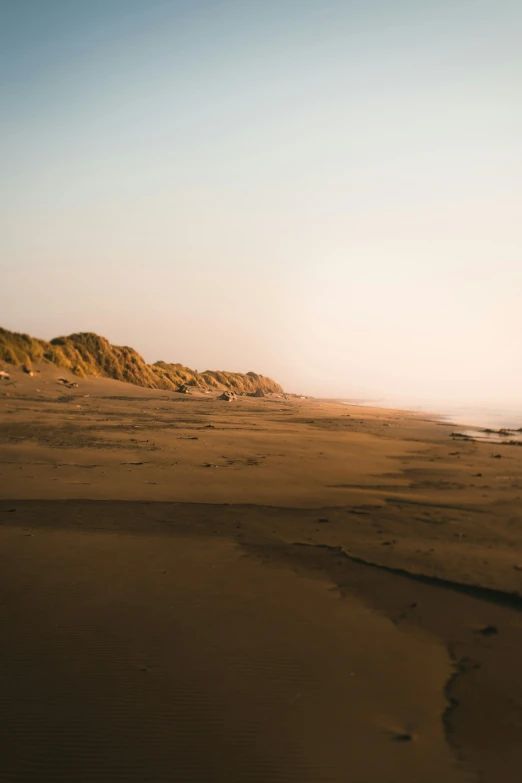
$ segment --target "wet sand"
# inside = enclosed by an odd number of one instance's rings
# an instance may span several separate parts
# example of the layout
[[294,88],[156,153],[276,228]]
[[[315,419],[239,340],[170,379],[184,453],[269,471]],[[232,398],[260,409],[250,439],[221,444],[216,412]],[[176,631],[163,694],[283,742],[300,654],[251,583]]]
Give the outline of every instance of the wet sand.
[[231,405],[206,396],[183,397],[102,380],[86,380],[65,393],[51,368],[32,378],[13,373],[14,384],[2,384],[0,433],[1,653],[0,781],[267,781],[354,782],[518,781],[522,760],[522,677],[518,668],[522,639],[522,517],[520,512],[522,451],[513,445],[480,443],[453,437],[451,427],[398,411],[359,409],[314,400],[242,399]]
[[[444,707],[443,687],[452,670],[445,647],[423,633],[401,633],[392,622],[353,597],[341,599],[328,580],[316,580],[288,569],[269,568],[229,542],[164,534],[148,535],[35,529],[31,538],[17,528],[2,531],[2,550],[8,566],[2,573],[2,593],[10,596],[8,616],[2,611],[2,624],[11,630],[2,654],[3,681],[1,766],[4,780],[94,781],[136,780],[203,781],[361,781],[409,779],[460,781],[439,716]],[[415,664],[423,659],[430,678]],[[119,506],[116,514],[136,513]]]

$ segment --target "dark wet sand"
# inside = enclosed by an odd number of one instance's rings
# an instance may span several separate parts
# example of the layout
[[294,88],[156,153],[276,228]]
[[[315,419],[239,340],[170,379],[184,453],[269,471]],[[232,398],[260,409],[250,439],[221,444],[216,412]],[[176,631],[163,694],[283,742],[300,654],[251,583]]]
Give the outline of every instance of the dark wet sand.
[[316,400],[242,399],[230,406],[204,396],[182,397],[98,379],[83,380],[73,394],[65,394],[48,367],[37,377],[15,374],[0,396],[0,783],[79,781],[285,781],[362,783],[519,782],[522,765],[522,449],[510,444],[477,443],[451,435],[455,428],[402,412],[352,408]]
[[[1,781],[279,781],[342,782],[467,780],[458,771],[440,717],[445,708],[444,687],[453,669],[445,646],[428,632],[400,630],[385,616],[354,596],[343,597],[330,579],[275,565],[229,540],[154,531],[153,535],[97,529],[96,505],[77,503],[68,510],[72,526],[3,525],[0,534],[3,559],[0,622],[6,633],[1,656],[2,674],[0,768]],[[111,511],[122,524],[141,513],[135,504],[116,504]],[[52,507],[42,503],[38,513],[53,518]],[[81,513],[86,530],[70,529]],[[14,512],[23,520],[24,507]]]

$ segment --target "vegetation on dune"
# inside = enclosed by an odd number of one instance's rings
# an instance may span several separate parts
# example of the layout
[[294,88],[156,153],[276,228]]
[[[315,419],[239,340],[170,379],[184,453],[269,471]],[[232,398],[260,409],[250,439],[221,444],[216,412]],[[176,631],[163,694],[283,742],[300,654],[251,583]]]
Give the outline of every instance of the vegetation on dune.
[[24,364],[30,366],[33,361],[37,361],[43,358],[45,343],[41,341],[24,334],[14,333],[4,329],[0,328],[0,362],[11,364],[17,366]]
[[49,342],[0,328],[0,364],[31,367],[34,362],[46,361],[72,372],[81,377],[89,375],[107,377],[145,387],[169,390],[174,390],[183,384],[203,389],[228,389],[237,392],[252,393],[261,388],[264,392],[282,392],[281,386],[271,379],[252,372],[246,374],[208,370],[201,373],[179,364],[160,361],[150,365],[132,348],[124,346],[113,346],[108,340],[93,333],[79,333],[53,339]]

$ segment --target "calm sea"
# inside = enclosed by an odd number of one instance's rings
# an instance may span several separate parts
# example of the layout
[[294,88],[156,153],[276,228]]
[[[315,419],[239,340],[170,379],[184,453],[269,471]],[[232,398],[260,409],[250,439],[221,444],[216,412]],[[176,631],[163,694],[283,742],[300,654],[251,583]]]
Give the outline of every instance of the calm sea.
[[347,399],[341,400],[344,404],[353,405],[361,405],[369,407],[377,407],[401,409],[424,414],[428,417],[440,417],[449,422],[462,426],[489,428],[497,430],[503,428],[516,430],[522,427],[522,404],[515,406],[500,404],[496,405],[478,406],[440,403],[440,401],[421,405],[400,400],[383,399]]

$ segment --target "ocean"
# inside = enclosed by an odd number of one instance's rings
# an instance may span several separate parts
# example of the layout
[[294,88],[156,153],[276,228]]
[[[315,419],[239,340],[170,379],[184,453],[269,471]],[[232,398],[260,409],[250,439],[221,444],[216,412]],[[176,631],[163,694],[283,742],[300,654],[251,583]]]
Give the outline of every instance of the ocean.
[[493,404],[483,405],[468,405],[438,401],[420,404],[411,401],[385,398],[365,399],[352,399],[346,398],[339,401],[349,405],[361,405],[369,407],[376,407],[400,409],[425,414],[429,418],[441,418],[461,427],[517,430],[522,427],[522,399],[520,405]]

